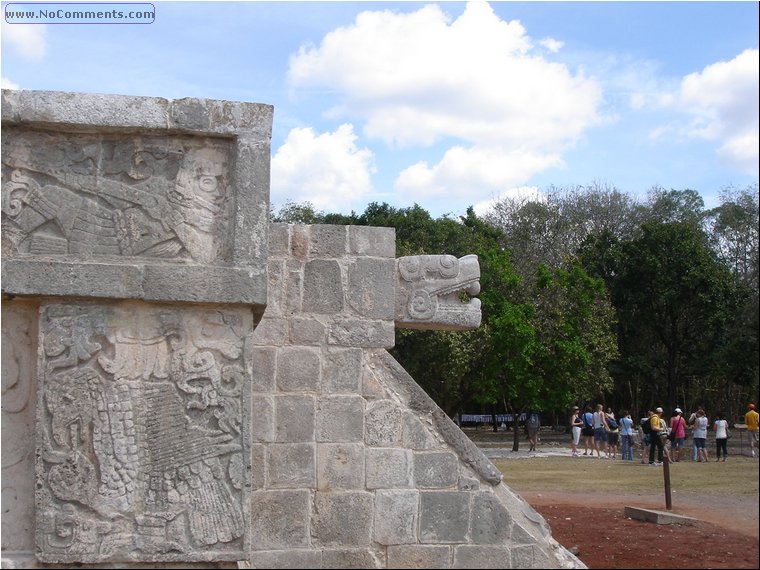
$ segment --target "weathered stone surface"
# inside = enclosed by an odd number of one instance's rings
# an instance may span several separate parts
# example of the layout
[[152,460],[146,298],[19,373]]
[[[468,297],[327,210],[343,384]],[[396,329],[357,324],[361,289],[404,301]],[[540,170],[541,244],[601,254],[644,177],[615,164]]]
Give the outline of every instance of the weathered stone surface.
[[314,349],[299,347],[284,347],[279,352],[277,362],[277,389],[282,392],[316,392],[319,388],[319,382],[320,362],[318,353]]
[[317,402],[317,431],[316,438],[318,442],[362,442],[364,433],[364,399],[357,395],[341,395],[337,396],[321,396]]
[[391,348],[395,342],[395,329],[389,321],[370,321],[354,319],[340,319],[331,324],[328,334],[328,344],[349,347],[384,348]]
[[316,467],[315,448],[314,444],[302,443],[298,444],[275,444],[268,446],[268,487],[273,488],[314,488],[316,484]]
[[400,444],[403,431],[403,416],[399,407],[392,400],[378,400],[368,404],[366,408],[365,433],[365,443],[370,446],[394,446]]
[[395,239],[395,229],[391,228],[373,227],[352,225],[348,226],[349,238],[349,251],[353,254],[367,256],[391,258],[395,259],[396,254]]
[[365,488],[365,475],[364,446],[354,443],[344,443],[336,444],[317,444],[317,459],[318,463],[317,474],[317,487],[319,491],[341,490],[357,490]]
[[365,453],[366,485],[368,490],[377,489],[406,488],[411,486],[412,480],[412,456],[409,450],[398,448],[367,448]]
[[512,523],[512,518],[505,506],[499,500],[491,491],[475,492],[472,497],[471,538],[475,544],[504,544],[509,540]]
[[36,543],[39,557],[47,562],[235,560],[247,551],[250,532],[246,467],[249,455],[249,399],[242,386],[251,369],[243,354],[244,338],[252,332],[252,314],[246,310],[179,309],[124,302],[118,305],[74,304],[43,304],[40,319],[39,397],[37,427]]
[[[261,491],[252,492],[252,547],[257,550],[295,549],[309,546],[309,528],[310,494],[308,490]],[[239,559],[248,558],[244,556]]]
[[[298,550],[294,549],[286,550],[264,551],[254,551],[251,557],[251,563],[250,568],[261,569],[309,569],[322,568],[322,562],[323,556],[322,551],[302,549]],[[238,568],[243,568],[246,566],[238,566]]]
[[362,351],[358,349],[331,348],[324,351],[322,355],[322,390],[324,394],[350,393],[352,394],[359,393],[362,373]]
[[345,547],[370,545],[371,529],[373,518],[373,498],[371,493],[363,492],[323,492],[317,491],[314,498],[315,507],[312,519],[312,536],[315,543],[321,546],[338,546]]
[[348,303],[357,314],[370,319],[383,319],[392,320],[394,316],[395,294],[395,260],[372,258],[360,258],[348,266]]
[[534,567],[532,566],[512,565],[510,555],[510,549],[505,546],[460,545],[455,547],[454,552],[454,562],[451,568],[471,568],[494,569]]
[[388,568],[446,569],[451,567],[452,547],[445,545],[397,545],[388,547]]
[[370,549],[326,549],[322,551],[322,568],[347,569],[374,568],[380,568],[384,567]]
[[36,360],[38,336],[38,314],[36,305],[17,301],[12,303],[2,302],[2,425],[1,429],[2,443],[2,545],[4,558],[7,551],[31,551],[34,547],[34,468],[36,400],[37,395],[36,376]]
[[419,496],[418,490],[380,490],[375,493],[374,540],[379,543],[385,545],[412,544],[417,543],[418,508]]
[[459,295],[466,294],[473,298],[480,290],[480,270],[477,256],[469,255],[459,259],[450,255],[423,255],[398,258],[397,263],[396,326],[405,328],[445,330],[465,330],[477,328],[481,320],[480,299],[472,298],[466,303],[462,302]]
[[275,441],[281,443],[313,442],[315,438],[315,397],[308,395],[280,395],[275,397]]
[[306,262],[304,270],[304,288],[303,311],[321,314],[329,314],[338,313],[343,310],[344,296],[340,265],[334,260],[324,260],[319,259]]
[[414,454],[414,480],[417,487],[424,489],[444,488],[453,486],[457,484],[458,476],[458,459],[452,452],[428,452],[424,453],[418,452]]
[[88,296],[104,298],[249,304],[262,311],[267,298],[266,267],[268,223],[269,164],[272,106],[197,99],[178,100],[102,95],[3,90],[2,209],[3,292],[16,295]]
[[470,493],[455,491],[427,491],[421,492],[420,515],[420,543],[463,543],[468,541],[471,500]]

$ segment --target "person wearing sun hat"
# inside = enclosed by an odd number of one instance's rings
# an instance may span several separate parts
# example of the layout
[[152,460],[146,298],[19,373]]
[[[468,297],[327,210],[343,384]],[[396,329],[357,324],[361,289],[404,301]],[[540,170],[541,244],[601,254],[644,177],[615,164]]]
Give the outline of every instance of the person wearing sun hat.
[[683,417],[683,412],[679,407],[675,407],[674,414],[670,419],[670,429],[673,436],[671,440],[671,458],[673,462],[680,462],[683,447],[686,436],[686,431],[685,429],[686,423]]
[[759,415],[755,408],[755,404],[751,403],[748,406],[748,410],[745,416],[745,423],[747,427],[750,443],[751,451],[751,455],[754,459],[757,455],[758,441],[758,425]]

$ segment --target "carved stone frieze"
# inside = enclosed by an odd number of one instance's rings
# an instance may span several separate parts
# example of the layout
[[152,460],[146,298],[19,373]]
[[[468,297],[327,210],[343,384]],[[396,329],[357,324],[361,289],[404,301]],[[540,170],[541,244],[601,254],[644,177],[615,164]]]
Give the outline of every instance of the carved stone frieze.
[[12,255],[65,256],[87,259],[97,256],[145,257],[213,264],[229,260],[231,256],[230,225],[232,194],[229,184],[230,141],[220,138],[137,135],[133,136],[48,132],[8,127],[3,138],[2,161],[2,221],[3,251]]
[[459,258],[449,255],[421,255],[397,258],[396,307],[395,323],[397,327],[407,328],[443,330],[467,330],[479,327],[481,320],[481,301],[473,297],[480,292],[480,269],[477,255],[469,255]]
[[244,353],[245,341],[253,329],[251,312],[244,309],[184,309],[125,303],[119,305],[53,304],[42,307],[40,325],[38,427],[37,442],[36,539],[39,559],[46,562],[242,560],[249,540],[248,479],[249,403],[244,384],[251,367]]

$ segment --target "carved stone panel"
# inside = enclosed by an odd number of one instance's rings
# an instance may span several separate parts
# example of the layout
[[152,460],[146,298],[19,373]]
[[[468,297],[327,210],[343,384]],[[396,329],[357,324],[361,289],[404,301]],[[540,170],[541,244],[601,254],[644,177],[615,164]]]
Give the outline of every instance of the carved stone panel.
[[223,263],[231,259],[230,223],[233,204],[230,182],[230,139],[191,136],[79,134],[6,127],[3,134],[2,163],[2,226],[3,252],[10,255],[69,256],[79,259],[107,256],[133,257],[183,261],[206,265]]
[[40,320],[36,479],[36,538],[38,559],[50,563],[242,560],[249,545],[250,403],[245,379],[252,373],[246,343],[254,326],[250,309],[195,308],[191,309],[127,302],[118,304],[51,304],[42,306]]

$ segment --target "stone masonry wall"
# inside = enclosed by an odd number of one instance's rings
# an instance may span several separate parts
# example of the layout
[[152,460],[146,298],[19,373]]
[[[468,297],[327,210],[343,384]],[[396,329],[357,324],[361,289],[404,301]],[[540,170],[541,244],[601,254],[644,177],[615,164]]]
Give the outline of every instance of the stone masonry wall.
[[306,226],[277,224],[270,227],[269,305],[254,335],[253,425],[252,568],[378,568],[481,568],[572,567],[579,562],[552,539],[548,526],[530,506],[501,483],[501,474],[448,418],[384,349],[394,345],[393,288],[395,265],[395,237],[393,229],[352,226]]

